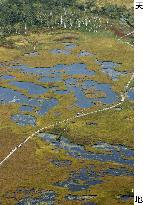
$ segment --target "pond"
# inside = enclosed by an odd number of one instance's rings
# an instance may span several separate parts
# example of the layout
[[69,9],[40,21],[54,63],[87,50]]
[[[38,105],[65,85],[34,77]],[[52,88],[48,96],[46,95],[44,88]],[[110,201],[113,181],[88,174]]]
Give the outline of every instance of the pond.
[[32,112],[33,108],[32,106],[31,106],[24,105],[20,107],[20,111],[25,112]]
[[73,92],[76,99],[76,101],[75,105],[78,107],[83,108],[87,108],[91,107],[95,105],[92,99],[87,98],[82,90],[83,89],[79,89],[81,88],[74,86],[76,87],[70,87],[70,91],[72,91]]
[[66,72],[67,70],[67,74],[72,75],[81,75],[79,74],[84,75],[91,76],[96,74],[96,72],[88,69],[86,65],[83,63],[77,63],[73,64],[67,67]]
[[48,90],[49,89],[40,85],[34,84],[36,83],[28,82],[24,82],[16,81],[12,81],[14,82],[9,82],[9,84],[17,87],[24,90],[29,91],[27,92],[31,95],[38,95],[46,93]]
[[64,198],[68,201],[85,201],[95,198],[95,196],[90,195],[92,196],[88,195],[81,195],[83,196],[75,195],[69,195]]
[[98,205],[94,202],[87,202],[85,203],[83,204],[85,205]]
[[21,103],[25,104],[23,103],[28,103],[28,98],[24,95],[21,93],[17,91],[12,90],[12,89],[1,87],[0,88],[0,103],[4,104],[9,103]]
[[39,108],[42,108],[38,111],[37,112],[38,115],[44,115],[45,114],[51,109],[58,104],[58,100],[53,98],[52,98],[48,100],[42,99],[41,100],[42,106]]
[[[39,136],[39,137],[52,145],[58,148],[63,150],[72,157],[82,159],[90,160],[94,160],[106,162],[115,162],[119,164],[126,164],[132,166],[133,166],[133,158],[134,154],[133,150],[130,149],[122,145],[116,145],[116,146],[105,143],[98,142],[100,143],[97,144],[92,146],[92,149],[95,149],[95,151],[93,152],[87,151],[84,146],[72,143],[71,141],[64,137],[59,137],[59,136],[47,133],[41,133],[37,135]],[[100,154],[96,153],[96,150],[96,149],[106,150],[110,151],[111,152],[104,154],[106,153]]]
[[71,43],[64,43],[65,47],[64,45],[64,49],[60,49],[56,48],[50,51],[50,53],[55,54],[63,54],[67,55],[71,54],[71,50],[75,48],[77,46],[75,44]]
[[68,55],[72,52],[71,51],[67,50],[62,49],[64,50],[60,49],[54,49],[50,51],[50,53],[55,54],[63,54]]
[[108,74],[112,79],[113,80],[118,80],[118,77],[124,75],[128,73],[124,72],[115,70],[115,68],[119,67],[119,64],[111,61],[98,61],[97,59],[97,64],[101,65],[102,69],[102,71]]
[[34,107],[34,109],[36,108],[38,109],[37,114],[42,115],[46,114],[49,110],[58,104],[58,100],[57,100],[53,98],[46,99],[40,98],[29,98],[20,92],[13,90],[9,88],[0,87],[0,102],[1,104],[5,104],[14,103],[20,104],[23,106],[20,109],[20,111],[31,111]]
[[[62,64],[54,66],[50,68],[29,68],[25,66],[19,66],[19,70],[20,68],[23,72],[35,74],[39,75],[44,77],[39,79],[39,81],[47,83],[53,82],[64,82],[66,89],[62,90],[58,89],[58,87],[54,87],[54,83],[50,89],[53,91],[57,94],[66,94],[73,93],[75,98],[75,105],[78,107],[83,108],[87,108],[91,107],[95,105],[97,101],[99,101],[106,104],[110,104],[114,103],[118,100],[118,96],[114,91],[113,93],[112,88],[110,84],[106,84],[95,82],[97,81],[90,80],[86,80],[82,79],[82,83],[80,78],[73,78],[72,76],[77,75],[81,75],[92,76],[96,75],[96,72],[88,69],[86,65],[81,63],[74,63],[76,64],[66,65]],[[12,82],[11,84],[18,86],[21,88],[29,89],[30,94],[43,93],[47,91],[46,88],[42,87],[42,86],[31,83],[25,82]],[[106,95],[103,97],[96,97],[88,98],[86,95],[85,91],[87,91],[91,89],[94,91],[94,95],[96,96],[96,91],[100,91],[104,93]],[[72,77],[71,78],[63,79],[62,73],[70,76]],[[13,67],[18,68],[17,66]],[[39,87],[39,89],[35,89]]]
[[89,52],[85,51],[81,51],[78,55],[78,57],[91,56],[93,56],[93,54]]
[[[26,73],[37,74],[37,75],[48,76],[52,74],[53,74],[57,75],[54,77],[60,77],[58,76],[64,73],[68,75],[77,75],[75,74],[81,75],[79,74],[84,75],[91,76],[96,74],[96,72],[92,70],[89,70],[85,64],[83,63],[76,63],[69,65],[59,64],[52,67],[46,68],[29,68],[28,66],[24,65],[18,65],[12,66],[12,68],[16,68],[21,70]],[[127,74],[126,72],[120,71],[115,70],[114,68],[116,68],[120,65],[111,61],[97,61],[97,64],[101,65],[102,69],[102,71],[108,74],[112,79],[113,80],[117,80],[119,76]],[[84,55],[85,55],[85,52],[82,52],[79,54]],[[86,54],[87,56],[87,53]]]
[[26,105],[30,106],[35,108],[35,107],[39,108],[38,114],[42,115],[47,113],[49,109],[50,109],[59,103],[58,102],[56,99],[52,98],[48,100],[49,99],[37,98],[29,98],[23,94],[19,92],[8,88],[0,87],[0,102],[1,104],[14,103],[21,104],[25,106]]
[[[32,82],[28,82],[16,81],[9,82],[9,84],[21,89],[25,90],[31,95],[39,95],[43,94],[47,92],[52,92],[59,95],[73,94],[75,101],[74,106],[81,108],[89,108],[95,106],[96,103],[99,102],[106,104],[111,104],[117,102],[119,99],[118,95],[112,90],[112,86],[109,84],[100,83],[93,80],[88,80],[80,77],[81,75],[86,76],[95,76],[96,72],[92,70],[88,69],[85,63],[75,63],[70,65],[60,64],[56,65],[52,67],[46,68],[42,68],[38,67],[36,68],[32,68],[26,65],[16,65],[12,66],[12,69],[19,69],[23,72],[27,74],[35,74],[39,76],[39,82],[52,83],[51,86],[44,87],[39,84],[36,84]],[[37,101],[37,99],[31,99],[30,103],[25,97],[19,93],[20,97],[17,98],[24,98],[26,102],[21,105],[31,106],[32,102],[41,105],[35,106],[41,108],[36,111],[38,115],[44,115],[49,109],[58,104],[58,102],[55,98],[48,101],[43,99]],[[58,82],[63,82],[65,86],[65,89],[60,89],[60,86],[55,85]],[[23,111],[29,112],[31,108],[22,107]],[[108,63],[103,62],[108,67]],[[102,94],[97,95],[98,91]],[[112,67],[116,65],[109,63],[113,66]],[[66,75],[66,78],[63,77]],[[76,74],[76,78],[74,77]],[[89,93],[89,95],[86,94]]]
[[33,198],[31,197],[27,197],[24,199],[23,199],[16,204],[18,205],[28,205],[28,204],[32,205],[41,204],[54,205],[55,203],[56,197],[56,193],[53,191],[48,191],[50,192],[46,192],[40,193],[42,194],[38,197]]
[[83,63],[73,63],[75,64],[67,65],[63,64],[59,64],[55,66],[47,68],[31,68],[26,65],[16,65],[11,67],[11,68],[20,69],[22,72],[27,73],[35,74],[39,75],[46,76],[53,74],[58,75],[58,76],[64,73],[68,75],[81,75],[79,74],[84,75],[91,76],[96,74],[96,72],[88,69],[86,65]]
[[30,115],[27,115],[18,114],[14,115],[11,117],[13,121],[17,122],[15,123],[21,126],[25,126],[29,125],[34,126],[36,125],[36,121],[35,117],[34,117]]
[[95,101],[99,101],[104,103],[109,104],[115,103],[118,99],[118,95],[113,91],[112,92],[112,88],[110,84],[97,83],[96,81],[91,80],[87,80],[83,82],[82,87],[85,90],[87,90],[91,88],[95,89],[95,91],[103,91],[104,94],[105,92],[105,97],[95,98]]
[[119,176],[134,176],[133,172],[126,170],[128,169],[122,168],[117,168],[119,169],[112,168],[110,168],[108,169],[104,171],[103,171],[101,175],[103,174],[104,177],[104,175]]
[[132,201],[133,203],[134,199],[134,196],[124,195],[120,197],[121,200],[125,202],[126,201]]
[[128,147],[123,146],[125,145],[111,145],[107,143],[101,142],[96,143],[98,144],[93,145],[93,148],[100,149],[100,150],[104,150],[113,152],[117,152],[122,153],[123,156],[127,158],[132,158],[134,156],[134,152],[133,150],[128,148]]
[[56,76],[52,77],[49,75],[50,76],[46,76],[39,79],[40,82],[44,82],[48,83],[53,82],[61,82],[62,80],[63,79],[59,76]]
[[[73,172],[72,172],[70,176],[67,180],[58,182],[57,181],[54,185],[62,187],[65,187],[71,191],[74,192],[85,190],[86,190],[92,186],[94,186],[98,184],[104,183],[104,176],[132,176],[128,170],[121,168],[115,169],[110,169],[103,171],[98,171],[98,173],[92,170],[94,170],[94,166],[88,166],[90,167],[80,169],[79,171]],[[80,200],[81,199],[80,196],[72,195],[69,196],[65,198],[72,201],[76,200]],[[87,198],[85,197],[81,198],[84,199],[88,199],[95,198],[95,196],[87,196]]]
[[134,89],[133,88],[129,89],[129,91],[127,92],[127,96],[129,100],[133,101],[134,99]]
[[[72,78],[65,80],[65,84],[70,92],[74,93],[74,95],[76,99],[76,106],[77,106],[81,108],[87,108],[91,107],[95,105],[97,101],[107,104],[111,104],[117,102],[118,100],[118,96],[114,91],[113,93],[111,85],[107,84],[102,84],[92,80],[86,80],[79,84],[78,80],[73,78]],[[103,97],[95,97],[89,98],[86,96],[85,91],[87,91],[91,89],[91,87],[93,92],[94,90],[94,95],[96,95],[96,91],[104,91],[102,92],[106,95]]]
[[89,169],[84,168],[82,169],[78,172],[75,172],[69,177],[70,178],[62,182],[58,182],[54,184],[54,185],[62,187],[65,187],[71,191],[74,192],[85,190],[86,190],[92,186],[94,186],[94,185],[102,183],[102,179],[101,181],[100,179],[95,172]]
[[11,80],[15,78],[15,76],[7,75],[2,75],[4,76],[0,76],[0,79],[5,80]]

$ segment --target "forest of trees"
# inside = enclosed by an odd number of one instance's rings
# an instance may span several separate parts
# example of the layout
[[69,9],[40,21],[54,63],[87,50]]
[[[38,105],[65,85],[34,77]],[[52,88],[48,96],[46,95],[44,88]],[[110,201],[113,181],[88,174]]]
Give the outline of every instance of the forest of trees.
[[9,35],[12,33],[24,33],[26,34],[29,29],[40,28],[62,28],[60,27],[67,28],[77,28],[88,29],[89,24],[93,26],[93,30],[97,28],[100,22],[100,16],[103,15],[109,18],[114,19],[123,19],[128,25],[133,26],[133,13],[132,9],[128,9],[124,7],[118,7],[115,5],[107,5],[101,8],[97,8],[94,0],[87,1],[84,5],[80,3],[75,0],[0,0],[0,35]]

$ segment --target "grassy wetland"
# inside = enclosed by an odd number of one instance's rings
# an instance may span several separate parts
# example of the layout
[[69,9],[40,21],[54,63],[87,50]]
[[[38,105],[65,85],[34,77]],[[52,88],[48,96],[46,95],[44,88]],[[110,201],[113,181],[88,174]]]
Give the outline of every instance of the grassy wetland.
[[[96,30],[69,28],[54,28],[51,24],[51,28],[37,29],[33,28],[26,33],[11,31],[11,35],[5,35],[3,42],[0,48],[0,117],[0,162],[17,146],[33,133],[42,128],[47,127],[36,134],[14,152],[0,167],[0,204],[5,205],[26,205],[31,204],[44,205],[60,205],[83,204],[104,205],[133,204],[133,84],[133,80],[131,80],[133,73],[133,47],[126,42],[131,44],[133,40],[132,35],[125,36],[132,31],[131,27],[127,24],[122,25],[121,21],[111,18],[107,15],[102,15],[100,21],[101,26]],[[101,10],[103,6],[97,1],[97,4]],[[122,1],[117,1],[118,6],[122,5]],[[107,25],[108,19],[113,27]],[[3,33],[7,31],[9,27],[3,29]],[[132,2],[129,1],[128,5],[129,9]],[[88,7],[88,1],[83,2]],[[106,1],[103,1],[103,5],[106,6]],[[81,0],[77,3],[81,6]],[[114,1],[109,2],[114,5]]]

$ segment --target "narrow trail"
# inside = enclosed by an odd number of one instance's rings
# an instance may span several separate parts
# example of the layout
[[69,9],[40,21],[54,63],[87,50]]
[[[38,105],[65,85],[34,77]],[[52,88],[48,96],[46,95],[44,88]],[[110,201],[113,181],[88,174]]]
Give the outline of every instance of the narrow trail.
[[[67,123],[77,118],[85,117],[85,116],[93,114],[100,112],[102,112],[113,109],[123,104],[126,98],[126,94],[130,85],[134,78],[134,73],[133,73],[130,79],[126,85],[124,89],[125,90],[124,93],[122,93],[120,94],[121,100],[117,103],[108,107],[106,107],[102,109],[96,110],[89,112],[83,112],[88,110],[87,109],[83,109],[78,113],[74,116],[70,118],[68,118],[62,121],[59,121],[55,123],[49,125],[40,129],[33,133],[29,136],[22,142],[18,145],[15,146],[5,158],[1,161],[0,162],[0,168],[13,154],[25,144],[32,138],[41,132],[43,132],[50,128],[55,126],[56,125],[60,124]],[[123,41],[123,43],[125,43],[131,46],[131,47],[135,47],[133,45],[128,42]],[[116,40],[121,41],[124,36],[120,37],[122,38],[120,38]],[[134,32],[130,32],[130,33],[125,35],[125,36],[129,35]]]

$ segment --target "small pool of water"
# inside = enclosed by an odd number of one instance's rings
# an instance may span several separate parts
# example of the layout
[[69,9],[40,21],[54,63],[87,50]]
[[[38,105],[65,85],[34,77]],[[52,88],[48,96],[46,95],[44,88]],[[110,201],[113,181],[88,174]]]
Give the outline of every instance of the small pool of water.
[[78,57],[91,56],[93,56],[93,54],[89,52],[85,51],[81,51],[78,55]]
[[112,61],[101,61],[97,60],[97,64],[103,65],[101,66],[105,69],[112,68],[112,69],[119,66],[119,64]]
[[48,76],[52,74],[59,75],[60,73],[60,69],[61,71],[64,65],[58,65],[54,67],[48,68],[38,67],[34,67],[32,68],[27,65],[15,65],[10,68],[14,69],[18,69],[27,74],[33,74],[41,76],[45,77],[43,76]]
[[120,65],[119,64],[111,61],[97,61],[97,64],[101,65],[103,72],[107,73],[112,79],[113,80],[117,80],[119,76],[127,74],[125,73],[127,72],[123,72],[115,70],[114,68],[116,68]]
[[[59,137],[56,135],[51,134],[47,133],[40,133],[38,136],[42,139],[46,141],[56,147],[65,151],[72,157],[90,160],[94,160],[106,162],[110,161],[111,162],[115,162],[121,164],[126,164],[132,166],[133,166],[133,159],[132,159],[134,154],[133,150],[130,149],[124,146],[118,145],[116,145],[116,146],[105,143],[100,143],[100,142],[92,147],[94,149],[95,147],[95,152],[91,152],[86,150],[84,146],[75,144],[70,142],[71,141],[64,137]],[[110,153],[108,154],[98,154],[96,153],[96,149],[103,149],[110,151]]]
[[78,79],[74,78],[69,78],[65,80],[64,81],[66,86],[68,87],[73,86],[77,86],[78,82]]
[[[68,189],[73,192],[82,191],[82,190],[86,190],[92,186],[94,186],[98,184],[104,183],[104,177],[105,175],[118,176],[131,176],[133,175],[129,175],[127,170],[122,168],[120,169],[110,169],[103,171],[99,171],[98,174],[94,171],[94,166],[88,166],[90,167],[80,169],[79,171],[73,172],[71,174],[69,178],[63,181],[58,182],[53,185],[55,185],[60,187],[64,187]],[[65,199],[73,201],[76,200],[84,200],[88,199],[88,200],[96,197],[96,195],[94,196],[84,196],[86,197],[74,195],[70,195],[65,197],[67,198]]]
[[79,74],[84,75],[91,76],[96,74],[96,72],[92,70],[89,70],[85,64],[81,63],[74,63],[76,64],[69,65],[67,68],[67,74],[72,75],[77,75],[75,74],[81,75]]
[[[104,183],[104,177],[105,175],[120,176],[130,176],[132,175],[128,175],[125,169],[109,169],[105,171],[104,171],[104,175],[103,172],[103,171],[99,171],[98,174],[94,171],[92,170],[94,170],[92,166],[91,166],[87,168],[83,168],[76,172],[73,172],[69,178],[67,180],[58,182],[55,184],[56,186],[65,187],[69,189],[69,190],[73,192],[85,190],[91,187],[101,183]],[[95,196],[82,196],[74,195],[70,195],[65,197],[67,198],[65,199],[73,201],[75,200],[79,201],[88,199],[87,200],[97,197]]]
[[95,98],[94,101],[99,101],[106,104],[110,104],[114,103],[118,100],[118,96],[113,90],[112,92],[112,88],[110,84],[97,83],[96,81],[91,80],[87,80],[83,82],[82,87],[85,90],[89,90],[87,89],[93,88],[95,91],[96,93],[96,89],[98,91],[103,91],[103,94],[104,92],[106,96],[105,97]]
[[64,198],[68,201],[86,201],[94,198],[97,196],[91,196],[93,195],[89,196],[91,195],[81,195],[83,196],[75,195],[69,195]]
[[98,205],[94,202],[86,202],[82,205]]
[[21,93],[17,91],[12,90],[12,89],[1,87],[0,88],[0,103],[4,104],[7,103],[28,103],[28,98],[24,95]]
[[133,158],[134,156],[134,151],[131,149],[122,145],[111,145],[107,143],[99,142],[95,145],[93,145],[93,148],[100,149],[100,150],[104,150],[114,152],[118,152],[122,154],[125,158]]
[[102,180],[100,180],[96,173],[94,171],[86,169],[87,168],[84,168],[82,169],[78,172],[73,173],[69,178],[69,179],[66,180],[62,182],[59,182],[55,183],[56,186],[65,187],[69,189],[70,191],[74,192],[79,191],[86,190],[92,186],[94,186],[94,185],[102,183]]
[[78,107],[83,108],[87,108],[91,107],[95,105],[94,100],[92,99],[87,98],[81,88],[77,87],[71,87],[70,89],[73,93],[74,91],[74,95],[76,99],[76,101],[75,105]]
[[37,110],[37,114],[42,115],[46,114],[48,111],[58,104],[58,100],[57,100],[53,98],[48,100],[42,99],[41,101],[42,105],[39,110],[38,112]]
[[66,50],[62,49],[64,50],[60,49],[54,49],[50,51],[50,53],[55,54],[63,54],[67,55],[71,54],[71,51],[70,50]]
[[134,89],[132,88],[128,91],[127,95],[128,99],[132,101],[134,100]]
[[20,107],[20,111],[25,112],[32,112],[33,108],[32,106],[31,106],[24,105]]
[[[80,107],[81,108],[87,108],[91,107],[95,105],[97,101],[107,104],[111,104],[117,102],[118,100],[118,96],[114,91],[113,93],[111,85],[107,84],[102,84],[92,80],[85,80],[80,86],[77,79],[71,78],[66,80],[65,79],[65,84],[70,92],[73,93],[76,99],[76,106]],[[94,97],[90,98],[86,97],[85,91],[89,91],[87,90],[92,89],[96,96],[96,91],[103,91],[104,94],[105,92],[105,97],[99,97],[101,98]]]
[[41,86],[31,82],[27,82],[13,81],[14,82],[10,82],[9,84],[17,87],[24,90],[29,91],[27,92],[31,95],[38,95],[46,93],[48,90],[48,88]]
[[59,76],[52,77],[46,76],[39,79],[40,82],[52,83],[51,82],[53,83],[54,82],[61,82],[62,80],[63,79]]
[[123,201],[134,201],[134,196],[132,196],[124,195],[119,198]]
[[64,49],[59,49],[57,48],[50,51],[50,53],[55,54],[63,54],[67,55],[71,54],[71,50],[75,48],[77,46],[75,44],[71,43],[67,43],[65,44],[64,42],[65,47],[64,45]]
[[16,204],[19,205],[35,205],[42,204],[53,205],[55,204],[56,196],[55,192],[53,191],[48,191],[50,192],[46,192],[40,193],[42,194],[38,197],[32,198],[33,197],[28,197],[24,199],[23,199]]
[[15,76],[7,75],[2,75],[4,76],[0,76],[0,79],[5,80],[9,80],[17,78]]
[[15,123],[21,126],[27,126],[28,125],[35,126],[36,122],[36,121],[35,117],[34,117],[30,115],[27,115],[18,114],[14,115],[11,117],[13,121],[17,122]]
[[118,176],[134,176],[133,172],[126,170],[128,169],[122,168],[118,169],[112,168],[110,168],[102,172],[103,176],[105,175]]

